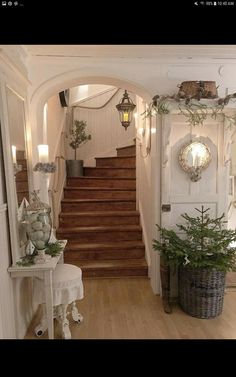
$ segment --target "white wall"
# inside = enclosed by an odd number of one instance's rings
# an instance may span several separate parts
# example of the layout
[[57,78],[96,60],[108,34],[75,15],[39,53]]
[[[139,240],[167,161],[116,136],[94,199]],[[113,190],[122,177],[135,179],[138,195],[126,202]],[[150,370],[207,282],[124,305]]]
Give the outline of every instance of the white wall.
[[104,85],[83,85],[72,88],[70,88],[69,95],[69,106],[73,106],[74,105],[78,102],[83,100],[88,99],[104,92],[109,91],[114,88],[112,86]]
[[[95,162],[94,157],[116,156],[116,148],[134,144],[135,131],[134,122],[133,120],[131,124],[126,131],[121,124],[119,118],[119,114],[116,107],[123,95],[123,91],[119,90],[116,94],[117,88],[112,91],[110,91],[95,97],[89,100],[81,102],[79,106],[96,108],[101,107],[112,98],[110,102],[104,107],[100,109],[83,109],[80,107],[74,107],[74,119],[85,120],[87,123],[86,133],[91,135],[91,139],[85,144],[80,147],[77,152],[77,159],[83,159],[85,166],[95,166]],[[68,138],[67,149],[67,159],[74,159],[74,150],[69,145],[69,140]],[[129,93],[130,98],[135,102],[135,97],[133,93]]]
[[[9,235],[7,213],[6,193],[5,186],[5,180],[3,170],[3,157],[2,153],[1,140],[0,141],[0,226],[1,230],[0,247],[0,313],[0,339],[12,338],[16,338],[16,331],[14,313],[13,285],[13,282],[7,270],[11,263],[11,253]],[[1,138],[1,132],[0,135]]]
[[66,113],[66,108],[63,108],[60,103],[59,96],[60,95],[56,94],[47,101],[47,143],[49,147],[49,160],[50,162],[55,160],[57,149],[61,134],[65,119]]
[[138,115],[136,123],[137,133],[136,145],[137,171],[137,188],[138,208],[140,212],[140,217],[143,233],[143,239],[145,243],[145,248],[146,258],[149,268],[149,275],[151,278],[151,284],[154,292],[159,293],[159,280],[158,275],[155,270],[159,259],[158,253],[152,250],[152,240],[156,235],[156,229],[155,224],[160,222],[159,219],[159,209],[160,183],[158,180],[159,158],[159,152],[160,148],[157,148],[158,143],[160,143],[160,135],[156,135],[156,119],[145,118],[142,114],[146,109],[146,104],[141,98],[137,96],[137,111]]

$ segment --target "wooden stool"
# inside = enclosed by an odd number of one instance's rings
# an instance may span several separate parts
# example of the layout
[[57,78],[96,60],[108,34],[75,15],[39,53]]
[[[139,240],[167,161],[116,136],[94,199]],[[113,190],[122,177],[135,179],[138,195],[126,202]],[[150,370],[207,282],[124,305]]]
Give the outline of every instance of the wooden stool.
[[[71,339],[71,333],[69,327],[69,322],[67,318],[67,313],[68,305],[72,304],[71,314],[74,321],[80,324],[83,320],[83,316],[78,311],[76,304],[76,300],[81,300],[84,296],[82,277],[82,272],[80,268],[76,266],[68,264],[58,264],[53,274],[52,284],[53,292],[53,299],[54,309],[53,318],[56,318],[61,325],[62,335],[64,339]],[[42,279],[35,279],[34,290],[34,295],[35,299],[38,304],[43,304],[43,315],[40,323],[35,328],[35,333],[38,337],[42,336],[47,329],[47,324],[43,283]]]

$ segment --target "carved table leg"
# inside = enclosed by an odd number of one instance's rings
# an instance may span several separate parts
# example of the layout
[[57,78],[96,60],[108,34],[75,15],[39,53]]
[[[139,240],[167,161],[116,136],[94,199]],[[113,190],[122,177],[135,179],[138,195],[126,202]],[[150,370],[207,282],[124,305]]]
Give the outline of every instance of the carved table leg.
[[67,311],[68,305],[66,304],[67,305],[61,304],[63,305],[58,305],[57,312],[57,318],[61,325],[62,333],[63,338],[66,339],[71,339],[71,333],[69,327],[69,322],[67,318]]
[[72,304],[72,316],[73,320],[79,324],[80,323],[83,321],[83,317],[78,311],[75,300]]
[[35,327],[34,331],[36,335],[37,336],[39,337],[43,335],[47,329],[48,328],[47,323],[46,307],[45,306],[47,305],[43,304],[42,305],[42,315],[41,322]]

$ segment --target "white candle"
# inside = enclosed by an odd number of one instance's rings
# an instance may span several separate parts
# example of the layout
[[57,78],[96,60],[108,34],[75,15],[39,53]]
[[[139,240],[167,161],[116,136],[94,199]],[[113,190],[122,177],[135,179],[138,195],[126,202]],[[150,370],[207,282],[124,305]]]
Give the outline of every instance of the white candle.
[[38,146],[39,162],[43,163],[47,163],[48,161],[48,145],[38,145]]
[[17,164],[15,163],[17,163],[16,156],[16,146],[12,145],[12,151],[13,163]]

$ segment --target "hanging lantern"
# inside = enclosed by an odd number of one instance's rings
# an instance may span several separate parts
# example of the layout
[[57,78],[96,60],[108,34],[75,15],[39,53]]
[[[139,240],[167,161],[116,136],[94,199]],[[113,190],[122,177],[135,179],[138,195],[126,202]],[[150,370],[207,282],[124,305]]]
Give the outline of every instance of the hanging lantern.
[[129,97],[126,89],[122,99],[121,98],[120,102],[116,107],[119,112],[119,115],[122,126],[127,130],[127,128],[130,124],[132,120],[132,118],[133,110],[134,110],[136,106]]

